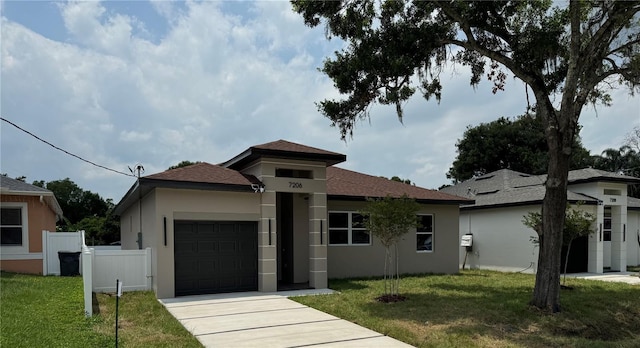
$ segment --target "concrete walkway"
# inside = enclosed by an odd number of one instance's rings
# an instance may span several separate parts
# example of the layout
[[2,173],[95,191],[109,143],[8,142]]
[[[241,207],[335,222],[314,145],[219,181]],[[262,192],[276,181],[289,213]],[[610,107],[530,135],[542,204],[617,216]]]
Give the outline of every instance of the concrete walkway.
[[333,290],[308,290],[267,293],[254,292],[190,296],[158,300],[206,347],[375,347],[404,348],[412,346],[355,324],[292,301],[287,297],[314,294],[330,294]]
[[612,282],[622,282],[635,285],[640,285],[640,276],[635,272],[610,272],[608,273],[583,273],[567,274],[567,277],[570,277],[584,279],[605,281]]

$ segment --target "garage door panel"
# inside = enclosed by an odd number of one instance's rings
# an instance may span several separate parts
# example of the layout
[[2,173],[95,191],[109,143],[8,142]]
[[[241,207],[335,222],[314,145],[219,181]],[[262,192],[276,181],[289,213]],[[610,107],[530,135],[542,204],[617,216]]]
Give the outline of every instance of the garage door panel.
[[237,245],[237,241],[229,240],[225,240],[220,242],[219,247],[219,252],[222,254],[235,254],[239,252],[240,251]]
[[243,252],[245,251],[249,251],[254,249],[257,248],[257,243],[255,243],[252,241],[241,241],[239,244],[239,250]]
[[213,241],[198,241],[197,244],[197,253],[201,255],[210,254],[215,254],[218,248],[218,243],[217,243]]
[[175,243],[175,253],[176,255],[180,254],[184,254],[188,255],[198,251],[197,241],[180,241]]
[[257,290],[257,222],[229,222],[175,221],[174,225],[175,265],[175,282],[176,296],[224,292]]
[[221,222],[219,225],[219,233],[222,235],[234,235],[236,231],[236,227],[238,226],[238,223]]

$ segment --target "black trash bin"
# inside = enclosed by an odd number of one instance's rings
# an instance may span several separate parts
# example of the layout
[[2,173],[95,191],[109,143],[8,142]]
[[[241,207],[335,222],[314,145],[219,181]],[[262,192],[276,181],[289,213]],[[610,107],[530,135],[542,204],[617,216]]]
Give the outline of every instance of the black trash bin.
[[59,251],[58,253],[60,264],[60,276],[72,276],[79,275],[79,264],[80,252]]

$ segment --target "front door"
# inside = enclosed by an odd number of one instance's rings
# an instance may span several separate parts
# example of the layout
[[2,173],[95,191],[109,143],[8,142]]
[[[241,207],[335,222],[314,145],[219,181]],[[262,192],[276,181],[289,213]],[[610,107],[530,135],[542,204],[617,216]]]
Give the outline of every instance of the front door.
[[294,262],[293,247],[293,193],[277,193],[276,201],[277,211],[277,232],[278,238],[277,242],[278,248],[278,277],[279,285],[288,285],[293,283]]

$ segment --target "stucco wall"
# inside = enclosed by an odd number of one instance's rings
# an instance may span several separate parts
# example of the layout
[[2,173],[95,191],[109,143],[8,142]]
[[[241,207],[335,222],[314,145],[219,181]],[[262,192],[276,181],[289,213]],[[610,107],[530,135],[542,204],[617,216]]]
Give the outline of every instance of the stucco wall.
[[[486,209],[466,211],[462,211],[460,217],[460,237],[464,234],[471,232],[473,236],[473,250],[467,255],[466,268],[473,268],[490,269],[504,271],[522,271],[528,273],[536,272],[537,267],[539,250],[531,241],[531,237],[537,237],[537,233],[522,223],[523,217],[529,212],[540,212],[540,205],[528,205],[530,206],[508,207],[493,209]],[[584,205],[580,208],[595,215],[597,207],[593,205]],[[590,235],[589,244],[597,243],[597,233]],[[465,255],[465,249],[460,248],[460,264],[462,265]],[[590,246],[589,258],[596,257]]]
[[[459,253],[458,242],[458,230],[459,218],[457,205],[424,205],[418,214],[434,214],[434,235],[433,239],[434,247],[433,252],[416,252],[416,234],[415,230],[408,232],[398,245],[399,255],[399,272],[403,274],[412,273],[458,273],[458,257]],[[335,278],[371,276],[381,276],[384,271],[384,265],[385,249],[374,236],[371,245],[353,246],[328,246],[328,278]],[[356,202],[334,201],[329,200],[328,205],[328,211],[359,211],[366,202]]]
[[[2,260],[0,268],[5,271],[14,272],[40,274],[42,273],[42,231],[45,230],[56,232],[56,217],[55,212],[48,207],[45,201],[40,202],[40,196],[7,195],[3,194],[0,199],[4,203],[26,203],[27,213],[28,217],[23,216],[27,223],[28,231],[28,246],[25,248],[7,248],[3,247],[0,251],[2,254]],[[10,260],[13,258],[22,258],[19,260]],[[22,249],[17,251],[15,249]]]
[[640,265],[640,210],[628,210],[627,213],[627,257],[627,266],[635,266]]
[[18,273],[38,274],[42,274],[43,266],[43,259],[28,259],[26,260],[1,260],[1,269],[2,271]]
[[[167,189],[155,189],[155,196],[153,200],[155,204],[153,236],[150,240],[153,244],[153,260],[154,288],[158,298],[165,298],[174,297],[175,290],[174,285],[175,276],[174,269],[174,220],[207,220],[230,221],[259,221],[260,215],[260,194],[252,193]],[[163,234],[164,224],[163,217],[167,219],[167,244],[165,247]]]
[[[532,272],[537,268],[538,249],[530,240],[531,236],[537,236],[536,232],[525,226],[522,222],[524,215],[531,211],[540,211],[540,205],[530,205],[532,206],[510,207],[495,209],[487,209],[467,211],[462,211],[460,221],[460,237],[469,232],[473,234],[473,250],[467,254],[466,268],[474,268],[491,269],[505,271],[519,271]],[[458,247],[460,251],[460,265],[462,265],[466,252],[464,248]]]

